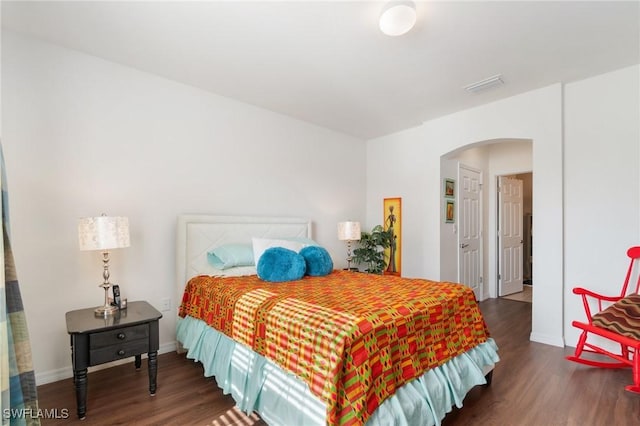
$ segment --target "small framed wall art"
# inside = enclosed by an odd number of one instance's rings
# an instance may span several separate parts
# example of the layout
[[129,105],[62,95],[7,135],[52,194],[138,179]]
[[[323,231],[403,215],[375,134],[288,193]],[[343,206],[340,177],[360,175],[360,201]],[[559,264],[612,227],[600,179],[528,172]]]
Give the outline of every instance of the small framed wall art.
[[445,178],[444,181],[444,197],[447,198],[455,198],[455,179]]
[[445,222],[448,223],[454,223],[455,221],[455,203],[453,199],[446,199],[445,202]]

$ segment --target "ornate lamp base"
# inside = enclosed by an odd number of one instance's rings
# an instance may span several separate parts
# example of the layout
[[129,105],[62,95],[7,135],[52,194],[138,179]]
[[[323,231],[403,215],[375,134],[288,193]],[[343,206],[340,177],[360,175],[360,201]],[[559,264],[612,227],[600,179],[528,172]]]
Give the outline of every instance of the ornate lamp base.
[[94,310],[96,316],[106,316],[113,315],[119,309],[115,306],[100,306]]
[[94,311],[96,316],[107,316],[112,315],[118,310],[118,306],[113,306],[109,304],[108,295],[108,291],[111,286],[109,282],[98,285],[104,288],[105,294],[104,305],[97,307]]

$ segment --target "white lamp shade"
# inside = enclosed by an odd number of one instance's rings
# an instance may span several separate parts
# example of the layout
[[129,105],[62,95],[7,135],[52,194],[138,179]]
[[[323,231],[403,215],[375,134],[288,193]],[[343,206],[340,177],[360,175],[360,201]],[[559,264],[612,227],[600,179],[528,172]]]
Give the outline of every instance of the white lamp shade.
[[381,31],[385,34],[391,36],[398,36],[404,34],[413,28],[416,22],[417,14],[416,15],[415,3],[412,1],[393,1],[388,3],[383,8],[379,20],[379,26]]
[[98,217],[87,217],[79,219],[78,228],[80,250],[104,250],[118,248],[129,247],[130,241],[128,217],[116,217],[100,216]]
[[338,223],[338,240],[356,241],[361,239],[361,233],[360,222],[347,221]]

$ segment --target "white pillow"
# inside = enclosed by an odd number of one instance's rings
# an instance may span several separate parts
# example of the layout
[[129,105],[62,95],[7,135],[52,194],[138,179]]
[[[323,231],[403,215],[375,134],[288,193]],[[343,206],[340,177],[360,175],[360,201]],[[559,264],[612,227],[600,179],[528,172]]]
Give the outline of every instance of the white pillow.
[[302,248],[313,245],[319,245],[312,240],[304,238],[295,238],[287,239],[289,238],[277,239],[252,237],[254,261],[255,265],[258,265],[259,259],[266,250],[273,247],[280,247],[292,250],[298,253]]

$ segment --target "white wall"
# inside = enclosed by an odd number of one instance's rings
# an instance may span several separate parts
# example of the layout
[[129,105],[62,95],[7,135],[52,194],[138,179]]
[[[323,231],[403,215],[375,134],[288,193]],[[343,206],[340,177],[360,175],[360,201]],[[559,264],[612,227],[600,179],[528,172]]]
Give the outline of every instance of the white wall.
[[[31,338],[36,374],[39,384],[70,375],[69,342],[64,321],[66,311],[102,304],[100,253],[78,251],[77,222],[78,217],[106,214],[129,216],[132,247],[111,252],[111,277],[130,301],[144,299],[159,308],[162,298],[174,296],[176,216],[182,213],[198,213],[295,216],[308,217],[314,222],[314,237],[329,250],[337,267],[346,267],[346,249],[336,236],[336,223],[349,218],[365,221],[365,142],[158,77],[76,52],[24,38],[12,33],[2,33],[2,64],[3,144],[7,166],[14,252]],[[170,350],[174,345],[175,309],[160,321],[161,349]]]
[[529,139],[533,141],[534,190],[536,194],[534,213],[536,220],[536,241],[541,242],[534,248],[536,289],[534,296],[532,340],[561,346],[563,342],[562,296],[563,292],[562,257],[563,248],[562,211],[562,187],[558,184],[562,179],[562,88],[559,84],[427,122],[422,126],[367,142],[367,221],[372,222],[378,220],[376,213],[383,197],[392,193],[403,197],[403,275],[439,279],[441,258],[439,237],[440,227],[440,156],[477,142],[501,139]]
[[[440,279],[441,247],[437,237],[440,231],[440,156],[481,141],[515,138],[532,140],[532,157],[509,170],[505,156],[499,167],[495,161],[490,165],[492,176],[529,170],[533,170],[534,264],[534,298],[531,340],[562,346],[566,334],[568,345],[575,345],[577,333],[569,325],[573,319],[583,317],[579,300],[569,292],[577,282],[604,292],[609,287],[614,271],[624,272],[624,252],[629,245],[638,244],[640,226],[639,219],[640,181],[637,169],[640,151],[640,89],[640,65],[563,86],[559,84],[427,122],[418,127],[370,141],[367,147],[367,221],[379,220],[376,213],[383,197],[393,193],[403,197],[403,275]],[[612,286],[619,288],[620,277]],[[495,200],[488,202],[495,209]]]
[[[580,298],[570,292],[573,287],[579,286],[591,289],[602,294],[613,295],[619,293],[628,266],[627,247],[640,244],[640,175],[639,171],[640,157],[640,66],[636,66],[566,85],[565,90],[565,178],[564,182],[565,204],[565,332],[567,344],[575,346],[579,332],[569,324],[574,319],[584,320],[585,316]],[[534,204],[536,199],[537,190],[534,186]]]

